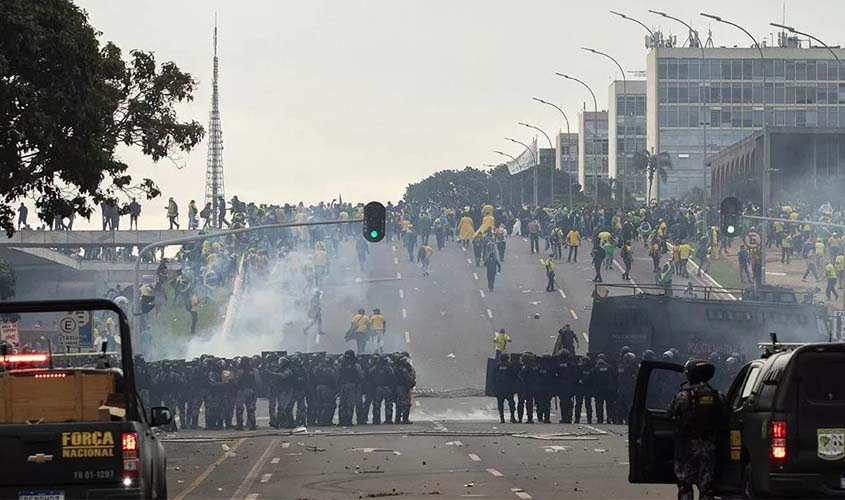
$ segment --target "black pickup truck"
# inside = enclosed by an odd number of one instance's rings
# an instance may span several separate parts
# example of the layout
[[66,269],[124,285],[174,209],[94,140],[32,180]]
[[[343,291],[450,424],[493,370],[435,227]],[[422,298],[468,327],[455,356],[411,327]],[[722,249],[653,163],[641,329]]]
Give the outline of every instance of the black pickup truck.
[[[761,357],[746,364],[734,379],[724,398],[724,412],[721,419],[717,443],[717,468],[714,486],[718,493],[739,493],[745,498],[845,498],[845,343],[813,343],[798,345],[771,344]],[[673,444],[675,424],[668,416],[668,406],[684,380],[683,366],[671,363],[644,361],[640,367],[629,424],[629,481],[633,483],[676,483],[673,468]]]
[[168,424],[172,419],[171,410],[158,406],[146,412],[136,390],[131,339],[126,315],[116,304],[106,300],[58,301],[0,303],[0,316],[7,320],[32,314],[49,322],[51,317],[57,318],[58,332],[64,331],[70,337],[74,332],[73,315],[85,314],[92,318],[112,318],[108,327],[114,329],[114,352],[108,353],[104,347],[101,353],[91,345],[87,353],[82,346],[55,355],[52,340],[46,352],[28,349],[10,350],[7,345],[0,356],[0,459],[4,467],[0,478],[0,498],[20,500],[56,500],[108,498],[134,499],[167,497],[166,471],[164,447],[152,427]]

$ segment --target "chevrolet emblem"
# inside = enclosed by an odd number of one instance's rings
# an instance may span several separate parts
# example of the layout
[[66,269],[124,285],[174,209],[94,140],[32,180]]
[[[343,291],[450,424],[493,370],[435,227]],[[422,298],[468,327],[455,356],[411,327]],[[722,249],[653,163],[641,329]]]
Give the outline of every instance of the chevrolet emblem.
[[27,458],[27,462],[31,463],[42,464],[53,460],[53,455],[49,455],[41,453],[36,453],[38,454],[31,455]]

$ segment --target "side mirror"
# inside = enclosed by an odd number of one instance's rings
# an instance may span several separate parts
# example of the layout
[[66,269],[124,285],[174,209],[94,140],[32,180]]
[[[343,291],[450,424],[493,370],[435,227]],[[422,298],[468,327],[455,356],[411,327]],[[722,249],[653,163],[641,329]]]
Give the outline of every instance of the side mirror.
[[151,412],[150,419],[152,427],[155,427],[167,425],[171,423],[173,419],[172,411],[166,407],[152,407]]

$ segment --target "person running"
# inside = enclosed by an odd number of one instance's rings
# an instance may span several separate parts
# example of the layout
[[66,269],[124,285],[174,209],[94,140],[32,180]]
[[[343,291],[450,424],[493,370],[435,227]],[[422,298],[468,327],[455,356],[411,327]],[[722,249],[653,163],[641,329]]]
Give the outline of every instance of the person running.
[[423,276],[428,276],[429,272],[430,260],[433,253],[433,250],[431,246],[427,244],[423,244],[419,249],[417,257],[417,261],[420,265],[423,272]]
[[307,335],[311,328],[316,325],[318,330],[318,335],[324,335],[325,333],[322,327],[321,296],[321,292],[319,290],[315,290],[310,303],[308,314],[309,322],[303,329],[303,334]]
[[500,355],[506,351],[507,344],[512,342],[511,338],[504,328],[501,328],[498,332],[494,333],[493,341],[495,348],[495,358],[498,359]]

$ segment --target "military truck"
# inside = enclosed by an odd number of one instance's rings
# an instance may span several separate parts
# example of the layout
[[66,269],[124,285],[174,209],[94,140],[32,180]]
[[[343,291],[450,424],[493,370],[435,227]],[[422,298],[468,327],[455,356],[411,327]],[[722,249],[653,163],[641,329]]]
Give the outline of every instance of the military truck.
[[[22,316],[35,315],[45,324],[56,325],[56,333],[47,337],[47,351],[41,351],[21,343],[7,342],[0,350],[0,458],[4,470],[0,477],[0,497],[22,500],[63,500],[73,498],[167,498],[164,446],[152,428],[172,422],[172,411],[162,406],[145,410],[135,386],[132,346],[126,315],[114,302],[97,299],[32,302],[0,302],[0,321],[8,324],[20,323]],[[88,338],[80,342],[79,318],[92,318],[104,329],[99,333],[100,345]]]
[[623,346],[628,346],[638,355],[648,348],[658,354],[675,347],[683,357],[706,357],[714,351],[724,357],[737,352],[747,359],[756,357],[758,343],[768,341],[770,332],[776,332],[783,342],[825,342],[830,340],[830,331],[824,306],[814,303],[811,298],[804,297],[800,300],[791,289],[780,287],[764,287],[754,290],[726,289],[710,287],[674,287],[668,290],[660,286],[618,284],[595,286],[589,331],[589,352],[617,354]]

